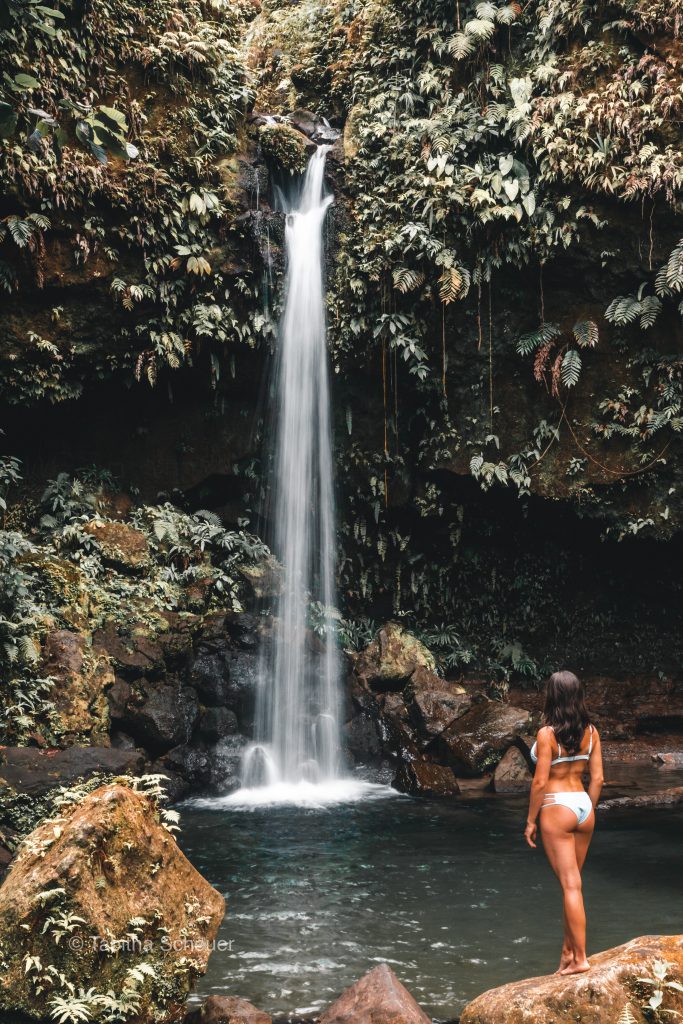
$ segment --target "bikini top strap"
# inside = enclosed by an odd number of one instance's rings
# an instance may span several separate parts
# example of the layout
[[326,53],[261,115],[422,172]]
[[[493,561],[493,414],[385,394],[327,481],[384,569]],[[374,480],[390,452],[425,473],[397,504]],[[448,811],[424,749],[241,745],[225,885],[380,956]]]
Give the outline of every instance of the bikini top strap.
[[588,752],[589,757],[592,751],[593,735],[593,728],[592,724],[589,725],[590,733],[589,745]]

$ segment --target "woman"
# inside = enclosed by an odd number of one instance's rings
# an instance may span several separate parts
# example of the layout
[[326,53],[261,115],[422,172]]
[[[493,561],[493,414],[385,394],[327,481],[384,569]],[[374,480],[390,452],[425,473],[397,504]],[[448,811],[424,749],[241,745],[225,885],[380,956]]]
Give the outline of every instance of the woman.
[[[586,920],[582,893],[581,872],[592,837],[595,823],[594,811],[603,786],[603,774],[600,737],[588,720],[582,684],[572,672],[562,671],[552,674],[547,683],[544,713],[545,725],[539,731],[531,753],[536,769],[532,785],[525,837],[531,847],[536,848],[537,822],[539,815],[544,848],[550,863],[562,886],[564,903],[564,941],[558,974],[567,975],[587,972],[590,968],[586,956]],[[583,788],[582,776],[587,764],[591,773],[588,791]]]

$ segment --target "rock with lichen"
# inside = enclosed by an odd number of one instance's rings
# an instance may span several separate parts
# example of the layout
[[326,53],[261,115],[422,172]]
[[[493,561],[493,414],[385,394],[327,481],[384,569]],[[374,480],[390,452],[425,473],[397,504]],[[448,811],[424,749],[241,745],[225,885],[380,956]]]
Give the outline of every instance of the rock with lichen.
[[418,668],[427,669],[431,674],[435,672],[435,658],[423,643],[397,623],[389,622],[380,629],[374,638],[355,660],[355,672],[358,677],[364,680],[371,686],[379,689],[404,684]]
[[109,522],[96,518],[83,526],[84,531],[94,537],[99,547],[104,562],[119,570],[134,572],[144,572],[150,565],[150,553],[147,539],[142,532],[125,523],[115,521]]
[[63,743],[85,738],[94,744],[109,745],[109,706],[106,693],[114,682],[114,674],[108,658],[100,651],[93,650],[82,634],[67,630],[55,630],[47,635],[43,649],[43,669],[46,675],[54,679],[53,693],[54,709],[51,719],[53,732]]
[[43,823],[23,841],[0,892],[0,1016],[17,1015],[40,1021],[71,1004],[82,1006],[82,1019],[96,1019],[115,1013],[138,1021],[153,1020],[158,1024],[177,1020],[195,978],[204,973],[212,943],[224,913],[224,900],[199,874],[180,851],[156,802],[149,796],[118,783],[100,787],[80,801],[63,807],[59,816]]

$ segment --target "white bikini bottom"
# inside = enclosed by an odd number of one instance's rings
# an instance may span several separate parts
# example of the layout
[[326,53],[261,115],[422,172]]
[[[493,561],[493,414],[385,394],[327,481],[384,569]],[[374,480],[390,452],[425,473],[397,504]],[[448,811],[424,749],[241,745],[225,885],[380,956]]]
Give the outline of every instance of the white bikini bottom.
[[564,806],[573,811],[577,815],[579,825],[583,824],[589,817],[593,809],[591,800],[587,792],[583,791],[579,792],[572,791],[568,792],[553,792],[545,794],[544,808],[556,805]]

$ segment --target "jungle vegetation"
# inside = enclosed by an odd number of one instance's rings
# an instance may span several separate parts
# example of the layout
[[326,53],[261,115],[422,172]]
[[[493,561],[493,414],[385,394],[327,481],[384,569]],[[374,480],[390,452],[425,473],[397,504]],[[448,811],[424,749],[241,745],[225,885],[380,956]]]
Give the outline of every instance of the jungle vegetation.
[[[683,256],[681,121],[683,106],[683,14],[664,0],[531,0],[529,4],[464,0],[238,0],[144,0],[62,0],[53,8],[22,0],[0,4],[2,180],[0,280],[5,293],[0,354],[4,410],[73,401],[104,378],[174,392],[186,370],[206,381],[207,399],[224,400],[226,381],[239,380],[246,349],[266,362],[277,332],[281,218],[270,206],[269,176],[297,176],[306,161],[306,142],[291,115],[301,108],[325,117],[341,134],[328,159],[336,198],[329,227],[329,329],[335,380],[340,506],[340,589],[351,636],[362,637],[374,617],[406,617],[444,649],[449,669],[480,663],[534,675],[544,641],[542,608],[566,576],[572,553],[559,542],[528,544],[518,559],[501,554],[493,522],[513,495],[525,511],[542,499],[548,519],[558,505],[594,522],[606,544],[673,543],[680,528]],[[622,579],[615,576],[611,596],[589,607],[597,639],[620,622]],[[574,604],[553,620],[559,642],[587,611]],[[644,629],[634,644],[652,636],[642,593],[630,614]],[[19,527],[7,544],[29,544]]]

